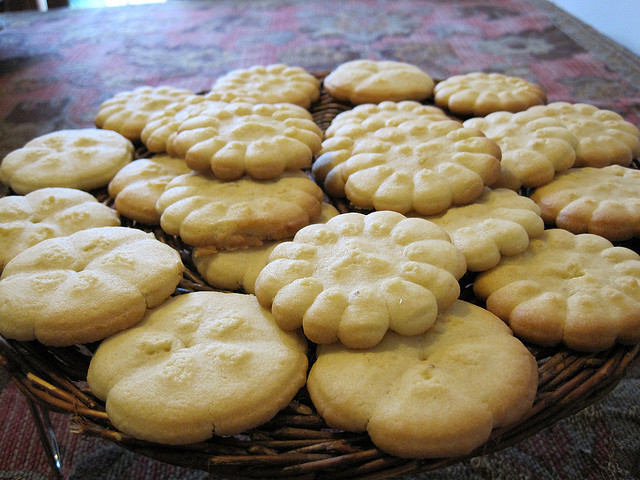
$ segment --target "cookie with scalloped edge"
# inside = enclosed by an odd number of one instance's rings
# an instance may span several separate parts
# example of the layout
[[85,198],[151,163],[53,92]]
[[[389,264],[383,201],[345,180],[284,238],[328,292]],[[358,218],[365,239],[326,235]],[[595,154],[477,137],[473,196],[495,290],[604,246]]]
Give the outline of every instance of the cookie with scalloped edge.
[[435,83],[431,76],[416,66],[408,63],[395,61],[359,59],[340,64],[325,77],[323,84],[326,90],[336,99],[342,101],[347,101],[355,105],[388,101],[399,102],[405,100],[421,101],[431,96]]
[[544,223],[540,215],[540,209],[532,200],[511,190],[502,188],[494,189],[485,187],[483,194],[471,204],[450,208],[441,215],[423,217],[442,227],[449,235],[453,244],[464,254],[469,271],[483,271],[495,267],[503,256],[517,255],[527,249],[530,239],[540,236],[544,229]]
[[561,343],[572,349],[583,351],[599,351],[608,349],[616,343],[633,344],[640,342],[640,256],[630,249],[614,246],[606,238],[592,234],[575,234],[563,229],[544,230],[540,237],[531,240],[528,249],[520,255],[502,258],[498,266],[479,274],[473,285],[474,294],[486,301],[487,309],[506,321],[519,338],[542,345],[557,345]]
[[531,198],[540,207],[542,217],[546,223],[568,230],[574,233],[591,233],[603,236],[611,241],[621,241],[640,236],[640,171],[618,165],[611,165],[603,168],[585,167],[571,169],[557,175],[553,181],[537,189],[531,194]]
[[246,177],[233,181],[223,181],[210,174],[194,172],[176,177],[168,183],[163,194],[158,199],[156,207],[161,214],[161,228],[171,235],[179,235],[185,243],[197,247],[201,246],[219,250],[241,248],[258,245],[269,240],[279,240],[291,237],[301,228],[307,225],[320,215],[324,196],[321,188],[302,171],[284,173],[276,179],[260,181]]
[[408,337],[389,332],[377,346],[363,350],[349,349],[338,343],[317,346],[317,359],[310,370],[307,387],[314,405],[330,427],[349,431],[367,432],[375,445],[382,450],[396,456],[408,458],[456,457],[468,454],[485,443],[494,429],[511,425],[519,421],[532,407],[538,387],[538,370],[535,358],[500,319],[480,307],[459,300],[438,316],[433,326],[424,334]]
[[91,190],[106,186],[119,170],[133,160],[134,147],[130,141],[115,131],[88,128],[55,131],[35,138],[20,148],[9,153],[0,164],[0,180],[18,194],[26,194],[40,188],[51,187],[61,187]]
[[322,184],[329,195],[339,198],[345,197],[357,208],[372,210],[392,210],[401,213],[415,212],[425,215],[435,215],[454,205],[460,205],[470,203],[480,196],[485,186],[493,184],[499,177],[501,151],[495,142],[487,137],[479,130],[465,127],[461,122],[434,117],[424,117],[405,121],[391,126],[377,123],[365,124],[352,128],[340,129],[332,137],[325,140],[312,167],[313,176]]
[[94,120],[95,125],[100,128],[116,131],[130,140],[135,141],[140,139],[141,132],[150,118],[174,102],[179,101],[194,94],[189,90],[164,85],[159,87],[142,86],[129,91],[120,92],[102,103]]
[[435,104],[459,115],[484,116],[497,111],[519,112],[536,105],[546,104],[547,98],[544,89],[539,85],[522,78],[498,73],[473,72],[465,74],[454,75],[436,84],[433,92]]
[[271,64],[267,65],[256,65],[246,68],[232,70],[215,80],[210,92],[218,92],[222,93],[229,92],[235,95],[242,95],[256,98],[259,102],[272,104],[281,103],[291,103],[307,109],[320,97],[320,80],[302,67],[283,64]]
[[515,113],[507,112],[496,112],[483,117],[476,117],[462,122],[465,126],[479,129],[489,138],[495,141],[502,151],[500,179],[492,185],[493,188],[502,187],[518,190],[522,187],[538,187],[552,180],[557,172],[562,172],[573,166],[576,158],[577,138],[557,119],[533,115],[528,111]]
[[58,188],[42,188],[23,196],[13,195],[0,198],[0,272],[8,261],[24,250],[46,239],[65,236],[80,230],[96,227],[121,225],[117,211],[100,202],[90,193],[78,189]]
[[0,278],[0,334],[6,337],[23,341],[37,340],[46,345],[61,346],[94,342],[134,325],[142,319],[147,309],[160,305],[171,295],[182,278],[184,268],[179,253],[171,247],[139,229],[115,226],[91,228],[60,237],[44,240],[20,253],[7,263]]
[[311,165],[313,156],[321,147],[322,133],[309,112],[301,107],[291,104],[263,104],[231,103],[213,112],[204,112],[185,121],[181,124],[173,141],[173,146],[178,156],[185,159],[188,166],[195,170],[207,172],[212,171],[215,176],[223,180],[235,180],[245,175],[261,180],[272,179],[286,171],[305,169]]
[[352,212],[335,216],[326,223],[311,225],[300,230],[292,241],[280,243],[271,253],[267,263],[255,282],[255,293],[262,305],[271,310],[277,323],[287,331],[301,327],[309,340],[320,344],[339,341],[350,348],[367,348],[376,345],[389,329],[404,335],[416,335],[430,329],[438,312],[448,307],[459,297],[460,289],[457,281],[467,271],[463,255],[455,248],[442,228],[422,218],[408,218],[396,212],[384,211],[365,215]]
[[148,313],[138,325],[103,341],[90,361],[87,379],[93,393],[105,401],[109,420],[122,432],[147,441],[169,444],[197,443],[218,435],[233,435],[256,427],[268,421],[289,404],[306,379],[308,361],[306,356],[307,342],[301,335],[280,330],[267,310],[262,309],[253,295],[207,291],[178,295]]

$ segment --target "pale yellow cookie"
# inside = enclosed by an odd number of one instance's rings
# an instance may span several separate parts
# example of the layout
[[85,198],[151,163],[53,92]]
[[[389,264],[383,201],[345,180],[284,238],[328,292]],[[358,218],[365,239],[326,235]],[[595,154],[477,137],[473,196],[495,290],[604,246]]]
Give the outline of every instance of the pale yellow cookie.
[[119,170],[133,159],[134,147],[130,141],[115,131],[90,129],[62,130],[53,132],[36,138],[6,156],[0,165],[0,180],[18,194],[25,194],[44,187],[63,187],[90,190],[106,186]]
[[353,205],[364,209],[389,210],[405,213],[414,211],[424,215],[432,215],[440,213],[452,205],[460,205],[470,203],[481,195],[484,187],[497,181],[500,171],[500,148],[479,130],[465,127],[458,121],[424,117],[405,121],[395,126],[381,126],[376,123],[341,130],[332,137],[325,140],[312,169],[315,179],[323,184],[328,194],[335,197],[346,197]]
[[8,261],[27,248],[49,238],[65,236],[77,231],[95,227],[112,226],[120,226],[120,220],[116,211],[101,203],[92,195],[81,190],[62,188],[43,188],[23,196],[13,195],[0,198],[0,272]]
[[531,195],[531,199],[535,201],[541,209],[542,218],[548,223],[575,233],[591,233],[600,235],[612,241],[621,241],[640,236],[640,170],[615,165],[600,168],[586,167],[571,169],[557,176],[552,182],[537,189]]
[[160,215],[156,209],[156,203],[169,181],[180,175],[189,173],[191,170],[182,159],[160,154],[149,158],[139,159],[130,163],[121,169],[110,182],[108,186],[109,195],[114,199],[114,206],[116,210],[126,217],[150,225],[160,225]]
[[395,61],[353,60],[340,65],[325,77],[323,84],[326,90],[337,100],[346,101],[356,105],[370,103],[378,103],[385,101],[424,100],[432,94],[434,86],[434,81],[428,74],[416,66],[408,63]]
[[158,306],[172,294],[182,277],[184,267],[177,251],[141,230],[124,227],[98,227],[77,232],[67,236],[47,239],[23,251],[7,263],[0,278],[0,335],[21,341],[38,340],[44,344],[58,346],[95,342],[137,323],[142,319],[147,309]]
[[449,235],[453,244],[463,253],[470,271],[484,271],[497,265],[502,256],[511,256],[523,252],[528,246],[530,238],[534,238],[543,233],[544,226],[539,207],[530,199],[520,195],[509,189],[491,189],[486,187],[482,195],[471,204],[450,208],[443,215],[423,217],[442,227]]
[[269,65],[256,65],[251,67],[232,70],[216,80],[211,89],[211,93],[216,92],[222,93],[229,92],[236,95],[242,95],[254,98],[260,102],[272,104],[281,103],[289,103],[308,108],[320,97],[320,80],[301,67],[278,64]]
[[156,206],[161,215],[161,228],[171,235],[179,235],[183,241],[193,246],[202,246],[217,249],[243,248],[261,244],[265,241],[290,238],[301,228],[307,225],[320,215],[324,195],[320,187],[302,172],[287,172],[275,180],[261,181],[245,177],[235,181],[222,181],[210,175],[195,172],[177,177],[167,185]]
[[283,242],[272,251],[265,266],[255,282],[255,292],[261,304],[272,311],[275,319],[282,328],[290,330],[302,327],[307,338],[316,343],[330,343],[338,341],[352,348],[367,348],[376,345],[389,329],[404,335],[418,335],[432,326],[438,312],[448,307],[458,298],[460,291],[457,280],[467,271],[464,257],[451,243],[445,231],[431,222],[418,218],[408,218],[396,212],[386,211],[368,214],[348,213],[335,216],[325,224],[311,225],[300,230],[291,242]]
[[261,104],[233,103],[213,112],[204,112],[181,123],[173,142],[173,146],[178,156],[185,159],[188,166],[195,170],[206,172],[211,171],[221,180],[235,180],[245,175],[262,180],[275,178],[285,171],[305,169],[310,166],[314,154],[321,148],[322,132],[306,109],[290,104]]
[[540,237],[531,240],[528,248],[523,254],[503,258],[498,266],[479,275],[473,285],[474,293],[486,301],[487,308],[508,323],[519,338],[543,345],[555,345],[563,343],[570,348],[583,351],[600,351],[611,347],[614,343],[633,344],[640,342],[640,256],[630,249],[614,246],[603,237],[591,234],[574,234],[562,229],[551,229],[544,232]]
[[575,162],[578,140],[557,118],[533,116],[529,110],[520,113],[496,112],[483,117],[476,117],[463,122],[466,127],[477,128],[497,143],[502,152],[501,163],[501,178],[492,187],[503,187],[517,190],[521,187],[538,187],[552,180],[555,174],[571,168]]
[[530,108],[530,114],[542,117],[551,117],[561,121],[570,132],[577,138],[576,157],[575,166],[602,167],[615,164],[626,166],[630,165],[633,159],[640,155],[640,132],[636,126],[626,120],[617,113],[610,110],[602,109],[590,104],[582,103],[555,102],[547,105]]
[[471,73],[451,76],[435,85],[433,93],[436,105],[447,109],[456,114],[464,115],[483,116],[499,111],[520,112],[532,106],[546,103],[547,99],[544,89],[539,85],[522,78],[496,73],[473,72]]
[[96,127],[115,131],[132,141],[139,140],[141,132],[150,118],[170,104],[194,94],[190,90],[167,86],[154,87],[150,86],[142,86],[130,91],[121,92],[101,104],[94,120]]
[[87,380],[92,392],[106,402],[106,411],[112,424],[122,432],[147,441],[169,444],[184,444],[204,441],[215,435],[233,435],[261,425],[287,406],[305,382],[307,370],[306,342],[302,336],[283,331],[276,325],[268,311],[260,307],[254,296],[210,291],[190,293],[176,296],[148,313],[140,324],[103,341],[91,359]]
[[535,357],[511,333],[502,321],[484,309],[458,300],[453,306],[439,314],[433,327],[424,334],[410,337],[389,332],[377,346],[364,350],[349,349],[339,344],[318,345],[316,361],[310,370],[307,387],[316,409],[331,427],[358,432],[367,432],[377,447],[395,456],[413,458],[455,457],[468,454],[485,443],[495,428],[509,426],[520,420],[531,409],[538,387],[538,370]]

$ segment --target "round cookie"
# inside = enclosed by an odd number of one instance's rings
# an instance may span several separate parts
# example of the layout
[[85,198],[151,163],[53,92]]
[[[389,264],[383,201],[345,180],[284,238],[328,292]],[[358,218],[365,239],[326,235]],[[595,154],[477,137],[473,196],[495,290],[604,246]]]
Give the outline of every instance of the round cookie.
[[412,64],[394,61],[378,61],[361,59],[347,62],[340,65],[324,78],[324,87],[335,99],[349,102],[355,105],[388,101],[399,102],[405,100],[423,101],[433,93],[434,81],[428,74]]
[[611,165],[603,168],[585,167],[571,169],[557,175],[553,181],[535,190],[531,195],[531,199],[537,203],[541,210],[541,215],[545,222],[575,233],[590,233],[600,235],[612,241],[621,241],[640,236],[640,170],[615,165]]
[[57,131],[35,138],[20,148],[9,153],[0,164],[0,181],[17,193],[25,194],[44,187],[63,187],[90,190],[105,186],[119,170],[133,159],[134,148],[132,143],[117,132],[97,129],[74,129]]
[[283,329],[292,330],[301,327],[309,340],[321,344],[339,341],[350,348],[366,348],[376,345],[389,329],[404,335],[418,335],[432,326],[438,312],[448,307],[458,298],[460,291],[457,280],[467,271],[464,257],[451,243],[445,231],[431,222],[418,218],[408,218],[396,212],[386,211],[368,214],[348,213],[335,216],[325,224],[311,225],[300,230],[291,242],[283,242],[272,251],[265,266],[255,282],[255,293],[262,306],[271,309],[276,321]]
[[149,225],[160,225],[160,215],[156,209],[156,203],[169,181],[180,175],[189,173],[191,170],[182,159],[160,154],[152,157],[136,160],[123,167],[114,177],[108,185],[108,193],[114,200],[114,208],[127,218]]
[[111,423],[122,432],[147,441],[169,444],[184,444],[204,441],[215,435],[233,435],[261,425],[286,406],[305,383],[307,370],[306,342],[302,336],[280,330],[269,313],[259,305],[254,296],[210,291],[178,295],[148,313],[140,324],[103,341],[91,359],[87,380],[93,394],[106,401],[106,410]]
[[252,97],[262,103],[276,104],[281,103],[291,103],[307,109],[320,97],[320,81],[308,72],[304,68],[282,64],[271,64],[269,65],[256,65],[251,67],[232,70],[216,80],[211,89],[211,93],[222,93],[229,92],[235,95]]
[[119,93],[102,103],[95,118],[94,122],[96,127],[115,131],[132,141],[139,140],[141,132],[150,118],[165,107],[170,104],[183,99],[193,94],[193,91],[167,86],[154,87],[150,86],[141,86],[133,90]]
[[222,181],[211,175],[194,172],[176,177],[167,186],[155,206],[161,214],[161,228],[171,235],[179,235],[188,245],[224,249],[244,248],[254,245],[261,245],[264,241],[290,238],[301,228],[307,225],[320,215],[324,194],[318,185],[301,171],[285,173],[275,180],[261,181],[245,177],[235,181]]
[[547,99],[543,88],[522,78],[496,73],[473,72],[468,74],[454,75],[436,84],[433,91],[435,104],[459,115],[485,116],[493,112],[502,111],[517,112],[525,110],[532,106],[546,103]]
[[285,171],[300,170],[310,166],[314,154],[321,148],[322,132],[306,109],[290,104],[263,104],[231,103],[213,112],[204,112],[185,121],[181,124],[173,141],[173,147],[179,157],[184,158],[188,166],[192,169],[205,172],[212,171],[216,177],[225,180],[235,180],[245,175],[262,180],[275,178]]
[[58,346],[95,342],[121,330],[131,327],[142,319],[147,309],[161,304],[172,294],[182,277],[184,267],[177,251],[141,230],[124,227],[100,227],[79,231],[68,236],[47,239],[25,250],[7,263],[0,278],[0,335],[22,341],[37,340],[44,344]]
[[389,332],[377,346],[364,350],[349,349],[339,344],[318,345],[316,361],[310,370],[307,387],[316,409],[331,427],[352,431],[366,431],[375,445],[382,450],[399,457],[416,458],[452,457],[466,455],[486,442],[494,428],[508,426],[520,420],[531,408],[537,391],[538,371],[535,358],[511,333],[502,321],[484,309],[462,301],[458,301],[439,315],[433,327],[421,335],[408,337]]
[[24,250],[46,239],[64,236],[88,228],[120,225],[120,220],[116,211],[101,203],[92,195],[82,190],[63,188],[43,188],[23,196],[13,195],[0,198],[0,272],[7,262]]
[[563,343],[570,348],[583,351],[600,351],[611,347],[614,343],[633,344],[640,342],[640,256],[630,249],[615,247],[603,237],[591,234],[574,234],[562,229],[551,229],[544,232],[540,237],[531,240],[528,249],[520,255],[503,258],[498,266],[479,275],[473,285],[474,294],[486,301],[487,308],[508,323],[519,338],[543,345],[554,345]]

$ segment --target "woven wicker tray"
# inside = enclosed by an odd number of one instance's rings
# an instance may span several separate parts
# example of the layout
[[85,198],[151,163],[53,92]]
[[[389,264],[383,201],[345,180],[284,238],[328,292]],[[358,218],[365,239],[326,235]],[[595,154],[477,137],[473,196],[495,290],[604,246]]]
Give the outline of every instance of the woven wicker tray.
[[[539,372],[539,387],[532,409],[515,425],[494,431],[488,442],[465,457],[421,460],[401,459],[387,454],[376,448],[366,434],[337,431],[329,428],[315,410],[304,387],[289,405],[262,427],[231,437],[215,437],[205,442],[182,446],[160,445],[138,440],[119,432],[110,423],[102,402],[94,397],[86,386],[85,378],[91,356],[97,345],[85,345],[61,348],[47,347],[35,342],[19,342],[0,337],[0,367],[5,367],[28,400],[53,470],[60,476],[59,452],[48,421],[47,411],[67,413],[73,416],[72,429],[75,433],[103,438],[132,451],[170,464],[202,470],[227,478],[341,479],[346,478],[377,479],[416,472],[434,470],[476,456],[494,452],[517,443],[558,421],[581,410],[608,394],[624,375],[628,367],[640,354],[640,345],[630,346],[617,345],[606,351],[594,354],[576,352],[562,347],[546,348],[527,345],[537,359]],[[186,267],[185,275],[174,294],[211,289],[197,272],[191,260],[190,248],[175,237],[169,236],[159,229],[152,230],[157,238],[178,250]],[[321,98],[312,108],[314,119],[324,130],[336,115],[351,107],[334,100],[324,91]],[[461,299],[482,305],[472,294],[473,274],[461,278]],[[148,230],[143,226],[123,218],[123,225]],[[623,245],[640,253],[637,240]],[[341,212],[351,209],[345,202],[335,204]],[[93,192],[108,204],[109,200],[105,192]]]

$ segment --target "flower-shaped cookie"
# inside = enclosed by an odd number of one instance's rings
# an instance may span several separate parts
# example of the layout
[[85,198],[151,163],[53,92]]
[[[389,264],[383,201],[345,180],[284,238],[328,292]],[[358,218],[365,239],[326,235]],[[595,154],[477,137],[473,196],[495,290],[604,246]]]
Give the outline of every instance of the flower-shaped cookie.
[[140,139],[140,135],[148,120],[167,106],[194,94],[192,91],[168,86],[153,87],[149,86],[142,86],[130,91],[121,92],[102,103],[95,118],[96,127],[115,131],[132,141]]
[[442,227],[449,235],[453,244],[465,255],[468,269],[472,271],[482,271],[496,266],[502,257],[516,255],[527,249],[530,239],[538,236],[544,231],[544,223],[539,213],[539,208],[531,199],[519,195],[510,189],[491,189],[486,187],[482,195],[474,202],[465,206],[451,207],[442,215],[425,217]]
[[156,209],[156,203],[169,181],[178,176],[189,173],[191,169],[185,164],[184,160],[166,155],[157,155],[150,158],[141,159],[131,162],[120,170],[111,181],[108,186],[109,195],[114,199],[114,206],[119,213],[131,219],[150,225],[160,225],[160,215]]
[[185,121],[181,124],[173,141],[176,152],[192,169],[200,171],[211,171],[221,180],[234,180],[246,175],[262,180],[274,178],[288,170],[299,170],[310,166],[313,156],[321,147],[322,133],[307,110],[292,104],[261,104],[233,103],[213,112],[204,112]]
[[507,322],[518,337],[541,345],[554,345],[562,343],[573,349],[585,351],[597,351],[609,348],[616,342],[631,344],[640,342],[640,256],[630,249],[613,246],[606,238],[591,234],[574,234],[564,229],[551,229],[544,232],[539,238],[531,240],[527,251],[517,256],[503,258],[498,266],[479,275],[473,284],[474,292],[484,300],[489,310]]
[[536,395],[538,380],[538,370],[535,358],[500,319],[480,307],[458,300],[448,309],[439,315],[433,327],[424,334],[408,337],[389,332],[376,347],[365,350],[348,349],[339,344],[318,345],[317,358],[309,373],[307,387],[315,407],[331,427],[351,431],[366,431],[376,446],[392,455],[410,458],[454,457],[468,454],[485,443],[494,429],[514,424],[530,410]]
[[340,65],[323,79],[325,88],[334,98],[354,104],[378,103],[384,101],[423,100],[431,95],[434,87],[434,81],[428,74],[416,66],[408,63],[393,61],[354,60]]
[[170,181],[155,205],[161,215],[161,228],[171,235],[179,235],[183,241],[191,245],[222,249],[242,248],[261,244],[265,241],[290,238],[301,228],[307,225],[320,214],[324,195],[320,187],[302,172],[286,172],[275,180],[261,181],[245,177],[235,181],[222,181],[210,175],[195,172],[179,176]]
[[95,227],[112,226],[120,226],[120,220],[116,211],[101,203],[92,195],[81,190],[64,188],[42,188],[23,196],[13,195],[0,198],[0,272],[8,261],[24,250],[46,239],[68,235],[77,231]]
[[308,72],[304,68],[282,64],[272,64],[268,65],[257,65],[247,68],[232,70],[216,80],[210,92],[222,93],[229,92],[234,95],[251,97],[262,103],[274,104],[279,103],[289,103],[308,108],[320,97],[320,81]]
[[17,193],[25,194],[44,187],[63,187],[90,190],[106,186],[119,170],[133,159],[134,148],[131,142],[117,132],[106,130],[88,128],[57,131],[35,138],[20,148],[9,153],[0,163],[0,181],[9,186]]
[[573,166],[576,156],[577,138],[557,119],[532,115],[530,110],[518,113],[496,112],[483,117],[472,118],[464,122],[465,126],[479,129],[498,144],[502,151],[501,166],[501,178],[494,184],[493,189],[499,186],[518,190],[521,186],[530,187],[537,187],[551,181],[556,173],[564,171]]
[[451,120],[421,118],[406,121],[394,126],[380,126],[376,123],[340,130],[340,134],[325,140],[319,156],[313,164],[313,173],[316,179],[323,183],[327,192],[334,197],[346,197],[356,207],[379,210],[391,210],[403,213],[414,211],[424,215],[432,215],[440,213],[452,205],[468,204],[480,196],[485,185],[490,185],[497,180],[500,172],[500,149],[494,141],[489,139],[479,130],[465,127],[459,122]]
[[577,139],[576,156],[575,166],[602,167],[615,164],[626,166],[630,165],[633,159],[640,155],[640,132],[636,126],[626,120],[617,113],[610,110],[601,109],[593,105],[582,103],[555,102],[544,106],[538,106],[530,108],[530,114],[542,117],[551,117],[560,120]]
[[612,241],[621,241],[640,236],[640,171],[616,165],[611,165],[603,168],[585,167],[571,169],[557,176],[552,182],[537,189],[532,193],[531,198],[540,206],[542,218],[548,223],[575,233],[591,233],[600,235]]
[[460,295],[458,280],[467,271],[464,257],[451,243],[445,231],[431,222],[418,218],[408,218],[396,212],[386,211],[368,214],[348,213],[331,218],[326,224],[311,225],[299,231],[291,242],[283,242],[274,249],[255,283],[255,292],[261,304],[271,310],[278,324],[287,331],[302,326],[306,337],[317,343],[331,343],[338,340],[348,347],[365,348],[376,345],[389,329],[404,335],[416,335],[424,332],[432,325],[438,312],[450,306]]
[[466,74],[452,76],[438,83],[434,88],[434,98],[436,105],[447,108],[454,113],[462,115],[484,116],[497,111],[519,112],[532,106],[546,103],[547,99],[543,88],[522,78],[496,73],[473,72]]

